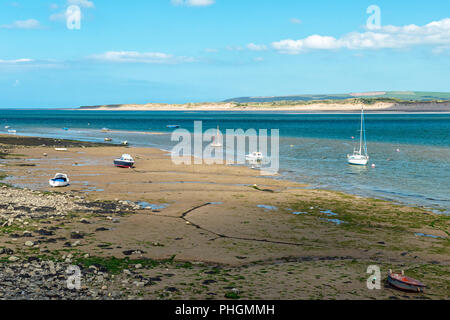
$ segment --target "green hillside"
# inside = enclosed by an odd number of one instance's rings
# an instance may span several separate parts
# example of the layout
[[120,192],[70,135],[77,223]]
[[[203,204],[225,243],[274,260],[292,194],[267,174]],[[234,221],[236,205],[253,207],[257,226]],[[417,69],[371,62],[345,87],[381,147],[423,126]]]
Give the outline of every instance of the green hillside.
[[327,94],[305,95],[280,96],[260,97],[243,97],[228,99],[223,102],[249,103],[280,102],[296,101],[299,102],[330,100],[341,100],[354,99],[356,98],[361,99],[367,102],[372,101],[388,101],[392,100],[394,102],[418,102],[441,101],[450,101],[450,92],[432,92],[410,91],[391,91],[387,92],[362,93],[344,94]]

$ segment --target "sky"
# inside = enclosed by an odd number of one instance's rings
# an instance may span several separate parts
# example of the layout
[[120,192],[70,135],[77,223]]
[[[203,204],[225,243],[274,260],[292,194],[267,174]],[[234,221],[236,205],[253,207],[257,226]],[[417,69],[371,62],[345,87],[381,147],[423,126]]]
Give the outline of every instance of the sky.
[[219,101],[235,97],[364,92],[369,91],[450,91],[450,1],[446,0],[369,0],[318,0],[314,1],[288,0],[144,0],[115,1],[105,0],[0,0],[0,108],[72,107],[88,105],[134,103],[177,103]]

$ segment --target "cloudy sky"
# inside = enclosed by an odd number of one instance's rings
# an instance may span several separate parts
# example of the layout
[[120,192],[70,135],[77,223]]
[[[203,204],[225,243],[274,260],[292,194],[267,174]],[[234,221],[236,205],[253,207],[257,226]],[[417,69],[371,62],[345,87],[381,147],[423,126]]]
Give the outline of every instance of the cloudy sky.
[[[100,0],[1,0],[0,5],[0,107],[64,107],[101,104],[160,102],[176,103],[206,101],[217,101],[240,96],[264,96],[315,93],[340,93],[393,90],[450,91],[450,0],[407,1],[399,0],[319,0],[315,1],[283,0],[136,0],[122,1]],[[376,18],[380,8],[380,21]]]

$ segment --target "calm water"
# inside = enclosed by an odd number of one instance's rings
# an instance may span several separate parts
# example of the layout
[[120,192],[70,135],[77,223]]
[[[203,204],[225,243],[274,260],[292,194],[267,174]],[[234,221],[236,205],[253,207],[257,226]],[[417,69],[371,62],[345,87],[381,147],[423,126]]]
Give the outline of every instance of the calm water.
[[[359,115],[346,114],[342,115],[275,113],[211,112],[130,112],[106,111],[74,111],[0,110],[0,132],[6,132],[5,124],[16,130],[18,134],[77,139],[89,141],[102,141],[105,136],[112,137],[116,141],[128,140],[132,146],[150,146],[170,150],[175,143],[170,141],[171,130],[165,127],[169,124],[178,124],[182,128],[193,130],[193,120],[202,120],[204,130],[220,125],[220,129],[280,129],[280,157],[281,177],[309,183],[314,187],[327,188],[358,194],[393,200],[409,204],[426,206],[450,212],[450,114],[392,114],[388,115],[372,114],[366,115],[366,124],[368,148],[372,163],[376,163],[376,168],[348,166],[346,162],[346,154],[351,152],[358,139]],[[99,131],[104,127],[119,131],[106,134]],[[162,134],[142,134],[157,132]],[[70,128],[66,132],[61,128]]]

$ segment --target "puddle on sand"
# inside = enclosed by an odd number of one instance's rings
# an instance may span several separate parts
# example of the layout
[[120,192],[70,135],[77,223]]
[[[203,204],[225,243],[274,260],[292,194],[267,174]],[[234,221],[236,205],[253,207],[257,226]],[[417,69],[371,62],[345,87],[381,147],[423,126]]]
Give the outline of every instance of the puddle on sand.
[[258,208],[262,208],[266,210],[267,211],[274,211],[279,209],[275,206],[263,205],[257,205]]
[[323,220],[334,223],[337,225],[343,224],[347,222],[337,219],[331,219],[321,218],[321,220]]
[[104,190],[105,189],[100,189],[93,186],[89,187],[86,189],[80,191],[84,192],[103,192]]
[[327,214],[327,216],[338,216],[338,214],[333,212],[330,210],[324,210],[319,212]]
[[308,212],[294,212],[293,209],[289,208],[285,210],[291,211],[292,214],[297,215],[308,214]]
[[162,204],[158,205],[149,203],[144,201],[139,202],[135,203],[140,206],[141,209],[145,209],[158,210],[164,209],[168,207],[170,205],[168,204]]
[[435,239],[442,238],[444,237],[429,234],[419,233],[415,233],[416,236],[427,237],[433,238]]

